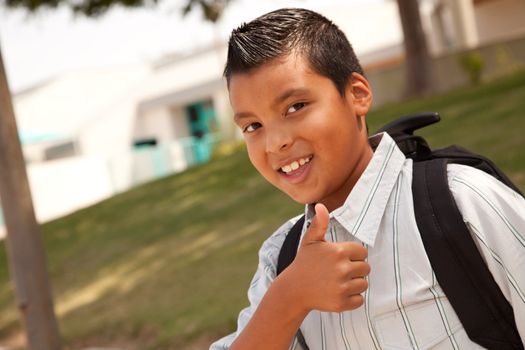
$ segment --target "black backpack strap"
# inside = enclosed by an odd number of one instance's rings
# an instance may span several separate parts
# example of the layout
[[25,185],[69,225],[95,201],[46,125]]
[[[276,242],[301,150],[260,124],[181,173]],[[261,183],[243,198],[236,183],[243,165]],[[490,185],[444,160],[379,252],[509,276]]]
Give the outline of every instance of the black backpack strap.
[[303,215],[293,226],[288,233],[284,241],[279,254],[276,275],[278,275],[287,267],[292,263],[297,253],[298,248],[303,226],[305,221],[305,216]]
[[[276,275],[278,275],[292,263],[297,253],[298,248],[303,226],[305,221],[305,216],[303,215],[292,227],[288,233],[284,241],[279,254]],[[301,330],[298,329],[296,336],[298,342],[304,350],[310,350],[306,342]]]
[[438,281],[471,340],[488,349],[524,349],[517,329],[512,308],[500,290],[477,248],[457,206],[448,185],[447,159],[435,159],[430,161],[414,162],[413,179],[412,185],[416,220],[426,252]]

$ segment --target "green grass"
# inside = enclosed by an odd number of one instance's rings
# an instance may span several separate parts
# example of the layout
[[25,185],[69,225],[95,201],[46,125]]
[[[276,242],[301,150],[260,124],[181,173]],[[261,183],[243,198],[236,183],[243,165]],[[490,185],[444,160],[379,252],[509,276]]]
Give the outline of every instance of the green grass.
[[[98,345],[126,343],[129,339],[136,342],[136,349],[181,348],[183,344],[204,334],[220,335],[234,327],[238,307],[245,303],[245,291],[257,262],[256,250],[266,236],[286,219],[302,210],[260,178],[250,164],[243,149],[232,155],[217,159],[206,165],[138,188],[66,217],[43,226],[51,276],[62,333],[66,342],[76,347],[82,344]],[[7,283],[6,267],[4,263],[0,268],[0,329],[4,336],[18,326],[13,308],[12,295]],[[5,262],[5,256],[2,248],[0,260]]]
[[502,168],[521,189],[525,189],[525,140],[524,136],[525,128],[525,72],[521,71],[510,77],[477,87],[463,88],[443,95],[391,105],[384,106],[368,115],[367,119],[371,130],[375,130],[382,125],[398,116],[411,114],[422,111],[438,111],[442,118],[441,122],[422,130],[419,134],[424,136],[432,147],[442,147],[454,143],[465,147],[470,150],[484,155],[494,160],[497,165]]
[[[61,331],[68,348],[76,349],[85,346],[119,345],[128,349],[183,349],[196,344],[205,349],[210,340],[234,330],[238,311],[247,303],[246,290],[257,263],[257,250],[264,239],[288,218],[301,212],[302,208],[266,183],[250,165],[243,147],[230,155],[219,157],[208,164],[140,187],[68,216],[42,226]],[[461,89],[445,95],[383,107],[367,116],[371,130],[398,116],[419,111],[439,111],[443,118],[442,122],[421,132],[434,147],[457,143],[492,158],[521,188],[525,190],[525,143],[522,135],[525,130],[525,71],[511,77],[478,87]],[[5,248],[2,243],[0,254],[0,343],[20,328],[11,285],[8,281]]]

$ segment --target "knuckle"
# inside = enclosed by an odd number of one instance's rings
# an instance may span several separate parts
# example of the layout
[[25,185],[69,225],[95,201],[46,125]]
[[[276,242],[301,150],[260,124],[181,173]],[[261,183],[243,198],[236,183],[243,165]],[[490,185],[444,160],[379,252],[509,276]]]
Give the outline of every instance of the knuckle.
[[339,276],[346,277],[351,271],[351,267],[349,267],[347,263],[342,262],[338,264],[337,263],[336,270]]
[[340,289],[337,291],[342,295],[347,296],[353,294],[353,292],[352,281],[347,281],[342,283],[341,284]]
[[340,258],[345,257],[346,253],[346,250],[343,244],[336,244],[334,245],[336,256]]

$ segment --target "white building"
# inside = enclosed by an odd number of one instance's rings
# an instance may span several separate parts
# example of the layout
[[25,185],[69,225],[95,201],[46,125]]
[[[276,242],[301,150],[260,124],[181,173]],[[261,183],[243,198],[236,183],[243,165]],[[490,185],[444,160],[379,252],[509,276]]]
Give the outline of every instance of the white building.
[[155,65],[140,65],[121,67],[109,67],[69,73],[14,96],[14,105],[25,157],[28,164],[28,173],[38,220],[45,221],[101,200],[140,183],[184,169],[188,166],[208,160],[211,155],[213,144],[220,138],[233,137],[233,124],[223,120],[231,115],[221,76],[224,62],[220,58],[224,53],[222,48],[202,51]]
[[430,18],[427,28],[431,48],[434,53],[438,54],[453,50],[469,48],[474,48],[514,37],[519,37],[525,35],[525,2],[521,0],[428,0],[424,7]]

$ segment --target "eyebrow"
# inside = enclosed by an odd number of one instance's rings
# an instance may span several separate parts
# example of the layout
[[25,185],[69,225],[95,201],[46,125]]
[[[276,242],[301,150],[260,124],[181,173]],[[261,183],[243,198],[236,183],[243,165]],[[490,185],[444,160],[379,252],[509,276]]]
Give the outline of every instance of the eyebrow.
[[239,112],[234,114],[234,122],[238,124],[239,122],[239,121],[252,115],[252,113],[248,112]]
[[281,94],[275,98],[273,104],[274,106],[280,103],[281,103],[291,97],[303,95],[308,93],[310,91],[306,88],[291,88],[286,90]]
[[[281,103],[291,97],[303,95],[308,93],[310,91],[306,88],[291,88],[286,90],[274,99],[272,105],[275,106]],[[252,113],[248,112],[239,112],[234,114],[234,122],[239,123],[239,121],[252,115]]]

